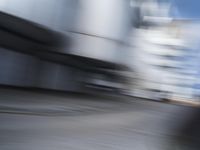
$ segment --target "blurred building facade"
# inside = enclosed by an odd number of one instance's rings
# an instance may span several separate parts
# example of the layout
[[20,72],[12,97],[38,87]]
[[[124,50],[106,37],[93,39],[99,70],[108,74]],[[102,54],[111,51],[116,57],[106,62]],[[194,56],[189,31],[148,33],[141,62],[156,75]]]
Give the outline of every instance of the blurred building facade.
[[197,82],[198,71],[197,67],[196,47],[193,39],[198,38],[193,34],[188,35],[191,28],[187,26],[194,23],[191,21],[180,19],[175,19],[170,15],[173,7],[170,1],[150,0],[45,0],[1,0],[0,3],[0,29],[1,35],[0,46],[0,83],[2,85],[7,85],[34,88],[39,88],[68,91],[80,91],[97,88],[109,91],[119,91],[125,94],[149,98],[153,99],[168,98],[178,99],[182,98],[191,99],[198,93]]
[[191,30],[192,24],[195,24],[194,21],[185,19],[175,19],[170,16],[172,7],[170,3],[166,1],[160,3],[157,1],[144,1],[141,5],[141,9],[143,16],[142,21],[144,25],[142,25],[138,28],[134,30],[130,39],[131,47],[131,51],[130,60],[132,59],[130,66],[132,66],[134,71],[132,81],[133,79],[133,85],[130,92],[131,95],[153,99],[160,99],[164,98],[168,99],[177,100],[195,101],[195,97],[194,90],[195,92],[194,84],[198,77],[194,74],[196,74],[198,69],[193,68],[198,64],[196,54],[198,53],[195,49],[195,42],[190,42],[198,39]]
[[119,88],[122,79],[117,72],[126,68],[123,64],[125,58],[123,55],[127,53],[123,48],[128,34],[131,27],[131,19],[130,14],[131,8],[129,4],[129,0],[99,0],[95,1],[89,0],[41,0],[35,0],[23,1],[19,0],[7,1],[2,0],[0,3],[1,17],[0,27],[2,33],[1,40],[1,70],[7,70],[0,73],[0,84],[5,85],[40,88],[69,91],[79,91],[84,86],[88,84],[99,87],[117,88]]

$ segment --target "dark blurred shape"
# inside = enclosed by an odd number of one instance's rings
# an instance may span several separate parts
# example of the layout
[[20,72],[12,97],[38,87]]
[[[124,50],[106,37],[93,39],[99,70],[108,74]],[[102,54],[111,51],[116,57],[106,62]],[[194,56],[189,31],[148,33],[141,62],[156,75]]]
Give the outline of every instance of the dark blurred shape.
[[50,51],[54,50],[54,51],[59,48],[61,48],[64,43],[64,36],[60,33],[53,31],[35,23],[14,16],[1,12],[0,15],[0,30],[1,34],[0,39],[0,45],[5,48],[21,52],[28,54],[36,55],[36,56],[44,51]]
[[173,140],[176,140],[178,145],[181,145],[178,147],[183,148],[186,150],[198,150],[200,147],[200,131],[199,127],[200,123],[200,111],[199,109],[195,109],[191,115],[190,113],[190,118],[189,118],[182,123],[177,131],[180,136]]
[[[62,35],[44,27],[35,23],[22,19],[18,17],[1,12],[0,13],[0,29],[8,33],[8,34],[12,34],[15,36],[17,36],[23,38],[24,40],[26,39],[42,45],[55,46],[60,46],[62,41]],[[5,45],[11,45],[13,44],[9,43]],[[9,39],[7,42],[11,42]],[[20,45],[20,43],[17,44]],[[2,43],[3,45],[3,42]]]

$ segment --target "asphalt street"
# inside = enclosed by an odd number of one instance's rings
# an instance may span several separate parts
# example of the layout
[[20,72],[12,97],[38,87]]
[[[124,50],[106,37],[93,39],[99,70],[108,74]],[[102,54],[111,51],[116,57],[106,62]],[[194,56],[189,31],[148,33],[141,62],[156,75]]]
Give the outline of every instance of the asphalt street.
[[132,97],[114,96],[108,96],[72,94],[60,92],[56,93],[41,91],[28,91],[12,89],[8,89],[0,88],[0,150],[86,150],[185,150],[200,150],[199,143],[200,138],[199,129],[199,109],[185,106],[171,104],[152,101]]

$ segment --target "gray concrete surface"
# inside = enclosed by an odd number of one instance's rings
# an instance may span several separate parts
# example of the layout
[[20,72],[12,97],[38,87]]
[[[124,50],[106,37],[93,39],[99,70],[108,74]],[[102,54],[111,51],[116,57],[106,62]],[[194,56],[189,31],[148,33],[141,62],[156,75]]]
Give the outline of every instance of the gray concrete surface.
[[[194,108],[169,104],[150,101],[135,98],[111,96],[96,96],[80,95],[46,92],[34,92],[0,88],[0,95],[0,150],[85,150],[182,150],[199,149],[198,140],[200,139],[198,134],[194,134],[190,131],[198,132],[198,122],[195,118],[199,113],[198,109]],[[2,109],[8,107],[11,112]],[[60,110],[62,111],[62,115],[58,113]],[[32,112],[38,112],[40,109],[39,113],[29,113]],[[74,111],[69,111],[70,109]]]

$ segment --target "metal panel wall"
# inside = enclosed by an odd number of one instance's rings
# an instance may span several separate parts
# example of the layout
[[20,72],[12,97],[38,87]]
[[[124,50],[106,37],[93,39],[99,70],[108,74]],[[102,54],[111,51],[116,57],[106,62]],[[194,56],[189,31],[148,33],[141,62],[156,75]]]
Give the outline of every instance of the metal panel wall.
[[1,48],[0,49],[0,84],[7,85],[27,87],[33,87],[35,83],[37,77],[38,67],[38,59],[33,56],[28,55],[5,49]]
[[72,91],[76,91],[79,89],[78,74],[76,69],[59,64],[42,60],[40,62],[40,72],[38,77],[37,86],[37,87],[51,89],[55,90]]
[[59,30],[63,31],[68,29],[72,27],[73,25],[74,15],[76,14],[77,0],[0,0],[0,11],[1,11],[32,21],[46,26],[51,28],[55,30]]
[[129,32],[131,28],[131,8],[129,0],[80,0],[80,7],[76,23],[74,29],[75,32],[72,38],[73,40],[72,47],[70,53],[82,56],[101,60],[116,63],[122,63],[126,57],[121,57],[124,55],[120,55],[128,52],[125,49],[123,44],[127,39]]

